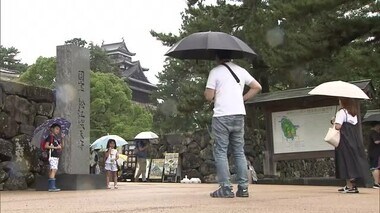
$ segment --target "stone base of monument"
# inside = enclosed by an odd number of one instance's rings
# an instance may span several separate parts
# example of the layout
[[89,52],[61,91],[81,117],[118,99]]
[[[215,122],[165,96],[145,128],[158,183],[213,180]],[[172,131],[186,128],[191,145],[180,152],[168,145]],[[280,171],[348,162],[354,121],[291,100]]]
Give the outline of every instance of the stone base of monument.
[[[60,174],[56,176],[56,186],[62,190],[86,190],[101,189],[105,189],[107,188],[106,183],[106,176],[103,174],[97,174],[99,175],[91,174]],[[44,176],[37,176],[36,179],[35,185],[35,189],[38,191],[47,191],[48,189],[48,177]]]

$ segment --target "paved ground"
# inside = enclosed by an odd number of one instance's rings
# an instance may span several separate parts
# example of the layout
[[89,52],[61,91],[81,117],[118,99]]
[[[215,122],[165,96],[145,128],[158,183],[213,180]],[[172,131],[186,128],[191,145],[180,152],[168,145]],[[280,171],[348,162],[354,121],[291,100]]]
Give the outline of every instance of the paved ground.
[[30,191],[1,192],[1,213],[12,212],[35,212],[39,213],[46,212],[108,212],[169,212],[191,213],[202,212],[216,212],[220,213],[231,212],[279,212],[283,213],[312,212],[319,212],[323,213],[334,212],[342,213],[347,212],[380,213],[380,190],[365,188],[360,189],[360,194],[341,194],[336,192],[337,188],[333,187],[276,185],[251,185],[249,198],[216,199],[209,197],[209,192],[215,190],[216,184],[179,184],[157,183],[121,183],[118,190],[63,191],[58,193],[54,193]]

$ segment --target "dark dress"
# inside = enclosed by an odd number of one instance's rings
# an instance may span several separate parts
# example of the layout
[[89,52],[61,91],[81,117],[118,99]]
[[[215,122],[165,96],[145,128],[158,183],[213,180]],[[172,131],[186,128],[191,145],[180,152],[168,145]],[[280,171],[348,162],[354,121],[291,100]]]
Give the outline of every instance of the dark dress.
[[340,141],[339,146],[335,150],[336,174],[336,178],[341,179],[360,179],[366,183],[370,183],[370,177],[369,168],[363,143],[359,127],[359,124],[354,125],[348,122],[344,122],[340,130]]

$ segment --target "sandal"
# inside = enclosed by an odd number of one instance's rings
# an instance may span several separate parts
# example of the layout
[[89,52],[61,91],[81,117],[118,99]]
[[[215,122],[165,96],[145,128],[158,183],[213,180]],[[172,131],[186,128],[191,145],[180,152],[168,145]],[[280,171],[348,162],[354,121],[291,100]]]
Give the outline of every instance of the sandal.
[[114,189],[118,189],[118,186],[116,185],[114,185]]

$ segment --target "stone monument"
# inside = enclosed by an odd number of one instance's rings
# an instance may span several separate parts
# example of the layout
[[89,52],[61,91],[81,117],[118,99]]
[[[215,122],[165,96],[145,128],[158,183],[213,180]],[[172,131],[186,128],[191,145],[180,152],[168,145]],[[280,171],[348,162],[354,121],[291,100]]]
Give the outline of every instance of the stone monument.
[[[57,181],[57,186],[63,190],[93,189],[100,188],[106,188],[105,176],[89,174],[89,166],[90,156],[89,152],[90,140],[90,53],[88,49],[72,45],[57,46],[57,62],[56,91],[56,108],[54,113],[54,117],[62,117],[71,122],[70,132],[64,139],[64,146],[58,170]],[[47,190],[47,182],[37,181],[37,190],[45,190],[45,184]]]
[[56,88],[56,107],[54,115],[56,117],[62,117],[71,122],[70,134],[65,137],[65,146],[60,161],[61,161],[60,168],[61,173],[72,174],[89,174],[89,166],[90,126],[90,56],[89,51],[90,50],[73,45],[57,46],[57,65]]

